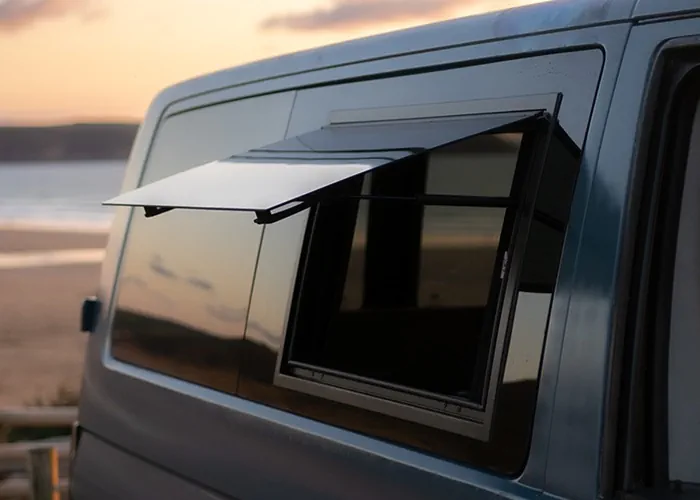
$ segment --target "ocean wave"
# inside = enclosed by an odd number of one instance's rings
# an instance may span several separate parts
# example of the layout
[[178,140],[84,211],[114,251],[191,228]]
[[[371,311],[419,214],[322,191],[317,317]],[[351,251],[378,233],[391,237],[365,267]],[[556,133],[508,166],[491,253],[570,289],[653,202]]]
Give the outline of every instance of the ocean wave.
[[84,232],[109,232],[116,211],[111,207],[102,206],[101,202],[112,197],[118,193],[124,173],[125,164],[121,162],[84,162],[80,163],[67,163],[20,165],[7,165],[0,169],[0,229]]

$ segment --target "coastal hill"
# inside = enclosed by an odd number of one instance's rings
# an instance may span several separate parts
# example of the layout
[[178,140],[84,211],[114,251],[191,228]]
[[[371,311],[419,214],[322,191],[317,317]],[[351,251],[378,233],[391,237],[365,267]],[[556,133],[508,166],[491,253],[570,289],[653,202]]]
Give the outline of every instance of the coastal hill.
[[138,128],[138,124],[97,123],[51,126],[0,126],[0,162],[76,161],[83,160],[126,160],[128,156]]

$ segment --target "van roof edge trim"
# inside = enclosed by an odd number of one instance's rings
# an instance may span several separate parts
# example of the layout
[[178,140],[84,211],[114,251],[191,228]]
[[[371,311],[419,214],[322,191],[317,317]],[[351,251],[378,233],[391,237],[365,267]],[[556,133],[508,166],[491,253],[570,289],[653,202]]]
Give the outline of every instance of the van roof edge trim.
[[542,116],[544,111],[496,113],[451,119],[414,121],[403,123],[371,123],[349,126],[329,126],[216,161],[205,163],[122,194],[102,203],[111,206],[145,207],[147,218],[175,209],[248,211],[258,213],[258,222],[281,220],[285,217],[260,217],[282,207],[296,203],[290,213],[299,212],[299,204],[310,202],[329,188],[341,182],[416,155],[465,139],[494,131]]

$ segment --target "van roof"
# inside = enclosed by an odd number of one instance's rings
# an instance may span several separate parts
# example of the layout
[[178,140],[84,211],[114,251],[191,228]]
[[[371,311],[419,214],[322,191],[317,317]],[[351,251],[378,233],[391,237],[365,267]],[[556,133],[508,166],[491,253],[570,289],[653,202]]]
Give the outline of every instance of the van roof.
[[[664,15],[664,10],[649,11],[647,4],[649,0],[552,0],[535,4],[451,20],[437,22],[416,27],[347,41],[249,63],[196,77],[164,89],[163,94],[173,92],[180,95],[187,89],[197,93],[213,90],[212,83],[216,82],[218,89],[232,84],[236,86],[313,71],[411,54],[526,36],[631,20],[639,9],[641,15]],[[700,0],[686,0],[684,10],[700,9]],[[673,13],[677,8],[669,6],[667,14]]]

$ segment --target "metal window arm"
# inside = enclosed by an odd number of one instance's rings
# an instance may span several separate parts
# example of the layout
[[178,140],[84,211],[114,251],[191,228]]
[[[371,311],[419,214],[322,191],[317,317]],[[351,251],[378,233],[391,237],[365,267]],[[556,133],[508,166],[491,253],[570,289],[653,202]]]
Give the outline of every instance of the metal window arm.
[[254,223],[262,225],[275,223],[285,219],[303,211],[311,206],[313,202],[310,200],[303,200],[305,201],[300,201],[295,205],[276,212],[271,211],[273,210],[263,210],[255,211],[255,216]]

